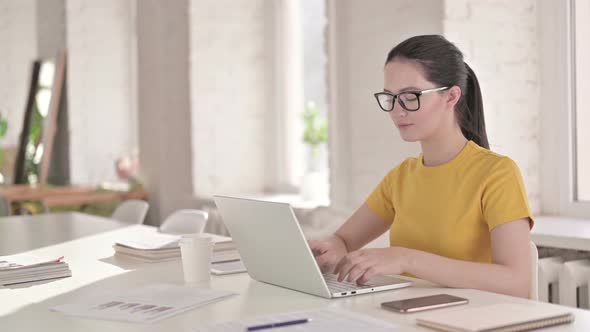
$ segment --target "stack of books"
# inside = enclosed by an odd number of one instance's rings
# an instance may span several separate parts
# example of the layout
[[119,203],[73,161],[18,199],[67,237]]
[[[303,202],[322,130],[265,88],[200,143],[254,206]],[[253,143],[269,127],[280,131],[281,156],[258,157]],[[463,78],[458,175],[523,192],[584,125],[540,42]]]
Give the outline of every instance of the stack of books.
[[[139,234],[136,238],[120,240],[113,245],[116,255],[133,259],[144,262],[151,263],[162,262],[180,259],[181,254],[179,244],[181,236],[161,233],[152,233],[150,234]],[[214,245],[212,263],[232,261],[240,260],[240,256],[231,238],[214,234],[204,233],[212,238]]]
[[56,259],[47,259],[28,254],[20,254],[8,256],[0,256],[0,285],[4,286],[22,283],[40,281],[67,277],[71,277],[71,272],[67,263],[60,257]]

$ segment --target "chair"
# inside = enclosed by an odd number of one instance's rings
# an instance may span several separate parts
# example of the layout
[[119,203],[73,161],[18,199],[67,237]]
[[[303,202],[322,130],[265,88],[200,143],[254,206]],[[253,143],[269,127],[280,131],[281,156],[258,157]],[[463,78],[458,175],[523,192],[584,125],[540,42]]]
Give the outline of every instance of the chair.
[[0,195],[0,217],[10,216],[12,213],[11,209],[11,205],[9,201],[4,195]]
[[537,301],[539,296],[538,287],[539,283],[538,276],[538,250],[535,244],[531,240],[530,244],[531,264],[530,268],[531,270],[531,276],[529,294],[529,299]]
[[187,234],[202,233],[207,223],[208,217],[208,213],[201,210],[191,210],[187,209],[185,210],[180,210],[175,212],[166,218],[160,227],[160,231],[164,233],[179,234]]
[[149,204],[147,202],[140,200],[128,200],[121,203],[115,210],[112,215],[112,219],[118,220],[124,222],[132,224],[142,224],[149,208]]

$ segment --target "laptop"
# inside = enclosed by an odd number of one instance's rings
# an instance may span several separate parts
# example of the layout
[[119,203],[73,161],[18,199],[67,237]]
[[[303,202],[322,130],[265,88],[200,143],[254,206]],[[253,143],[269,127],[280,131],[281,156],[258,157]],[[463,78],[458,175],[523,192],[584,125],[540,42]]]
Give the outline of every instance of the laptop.
[[253,279],[270,284],[326,298],[344,297],[367,293],[407,287],[411,285],[410,281],[388,276],[380,276],[370,280],[366,285],[358,285],[354,282],[337,282],[337,275],[322,273],[306,240],[293,211],[289,204],[234,197],[214,195],[214,200],[241,256],[244,264],[249,274]]

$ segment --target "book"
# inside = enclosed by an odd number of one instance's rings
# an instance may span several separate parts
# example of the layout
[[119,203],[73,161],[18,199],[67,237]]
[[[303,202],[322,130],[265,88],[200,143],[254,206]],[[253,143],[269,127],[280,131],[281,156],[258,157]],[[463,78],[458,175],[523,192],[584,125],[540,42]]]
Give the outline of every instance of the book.
[[[181,255],[180,251],[179,242],[182,236],[159,233],[154,233],[152,234],[141,234],[134,238],[130,238],[116,242],[113,247],[117,255],[137,260],[143,262],[151,263],[162,262],[179,259]],[[214,241],[212,262],[221,262],[239,260],[240,257],[235,245],[230,237],[206,233],[205,234],[211,236]]]
[[71,276],[71,272],[67,263],[61,257],[54,259],[48,259],[28,254],[18,254],[9,256],[0,256],[0,285],[4,286],[22,283],[62,278]]
[[540,303],[529,303],[527,304],[498,304],[475,307],[453,311],[444,311],[428,314],[416,319],[416,324],[437,330],[451,332],[513,332],[526,331],[573,322],[574,318],[573,314],[566,308]]
[[[167,262],[165,261],[179,260],[181,257],[180,250],[174,251],[176,252],[170,254],[166,254],[138,252],[138,253],[131,251],[127,248],[119,248],[115,245],[112,247],[116,250],[116,255],[129,258],[143,262],[148,263]],[[241,260],[238,250],[224,250],[222,251],[214,251],[212,258],[212,263],[216,263]]]
[[[115,242],[118,246],[141,250],[157,250],[179,248],[179,242],[182,236],[162,233],[153,233],[147,234],[143,233],[133,238],[129,238]],[[214,251],[236,249],[235,245],[230,237],[215,234],[203,233],[203,234],[211,237],[214,243]]]

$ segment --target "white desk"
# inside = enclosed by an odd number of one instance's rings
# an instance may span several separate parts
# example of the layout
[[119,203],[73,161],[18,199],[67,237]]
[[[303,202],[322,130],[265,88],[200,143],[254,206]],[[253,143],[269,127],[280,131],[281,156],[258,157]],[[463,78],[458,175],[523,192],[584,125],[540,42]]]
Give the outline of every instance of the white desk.
[[[0,289],[0,326],[3,331],[85,331],[188,331],[194,327],[219,322],[266,314],[326,307],[339,307],[361,312],[406,326],[403,331],[432,331],[414,324],[415,318],[424,314],[396,314],[380,309],[380,302],[443,292],[469,298],[471,305],[479,305],[497,303],[523,303],[527,300],[473,290],[435,288],[421,281],[411,288],[338,299],[330,300],[253,281],[245,274],[212,277],[211,288],[233,291],[240,295],[152,324],[136,324],[93,320],[69,317],[51,311],[47,308],[58,304],[73,303],[85,299],[157,282],[182,284],[182,275],[179,261],[149,265],[113,258],[112,242],[131,233],[155,231],[152,227],[136,225],[117,229],[30,251],[35,254],[55,256],[64,254],[73,272],[73,277],[17,289]],[[548,329],[542,331],[590,331],[590,312],[571,308],[576,316],[576,323]],[[2,232],[0,242],[10,235]],[[462,308],[456,307],[441,310],[457,310]]]
[[538,246],[542,246],[565,249],[581,250],[590,251],[590,221],[581,219],[547,216],[535,217],[535,225],[532,230],[531,237],[532,241]]
[[18,216],[4,217],[0,218],[0,255],[9,255],[35,249],[76,239],[128,226],[128,224],[113,220],[75,212],[73,213],[67,213],[45,214],[30,216]]

